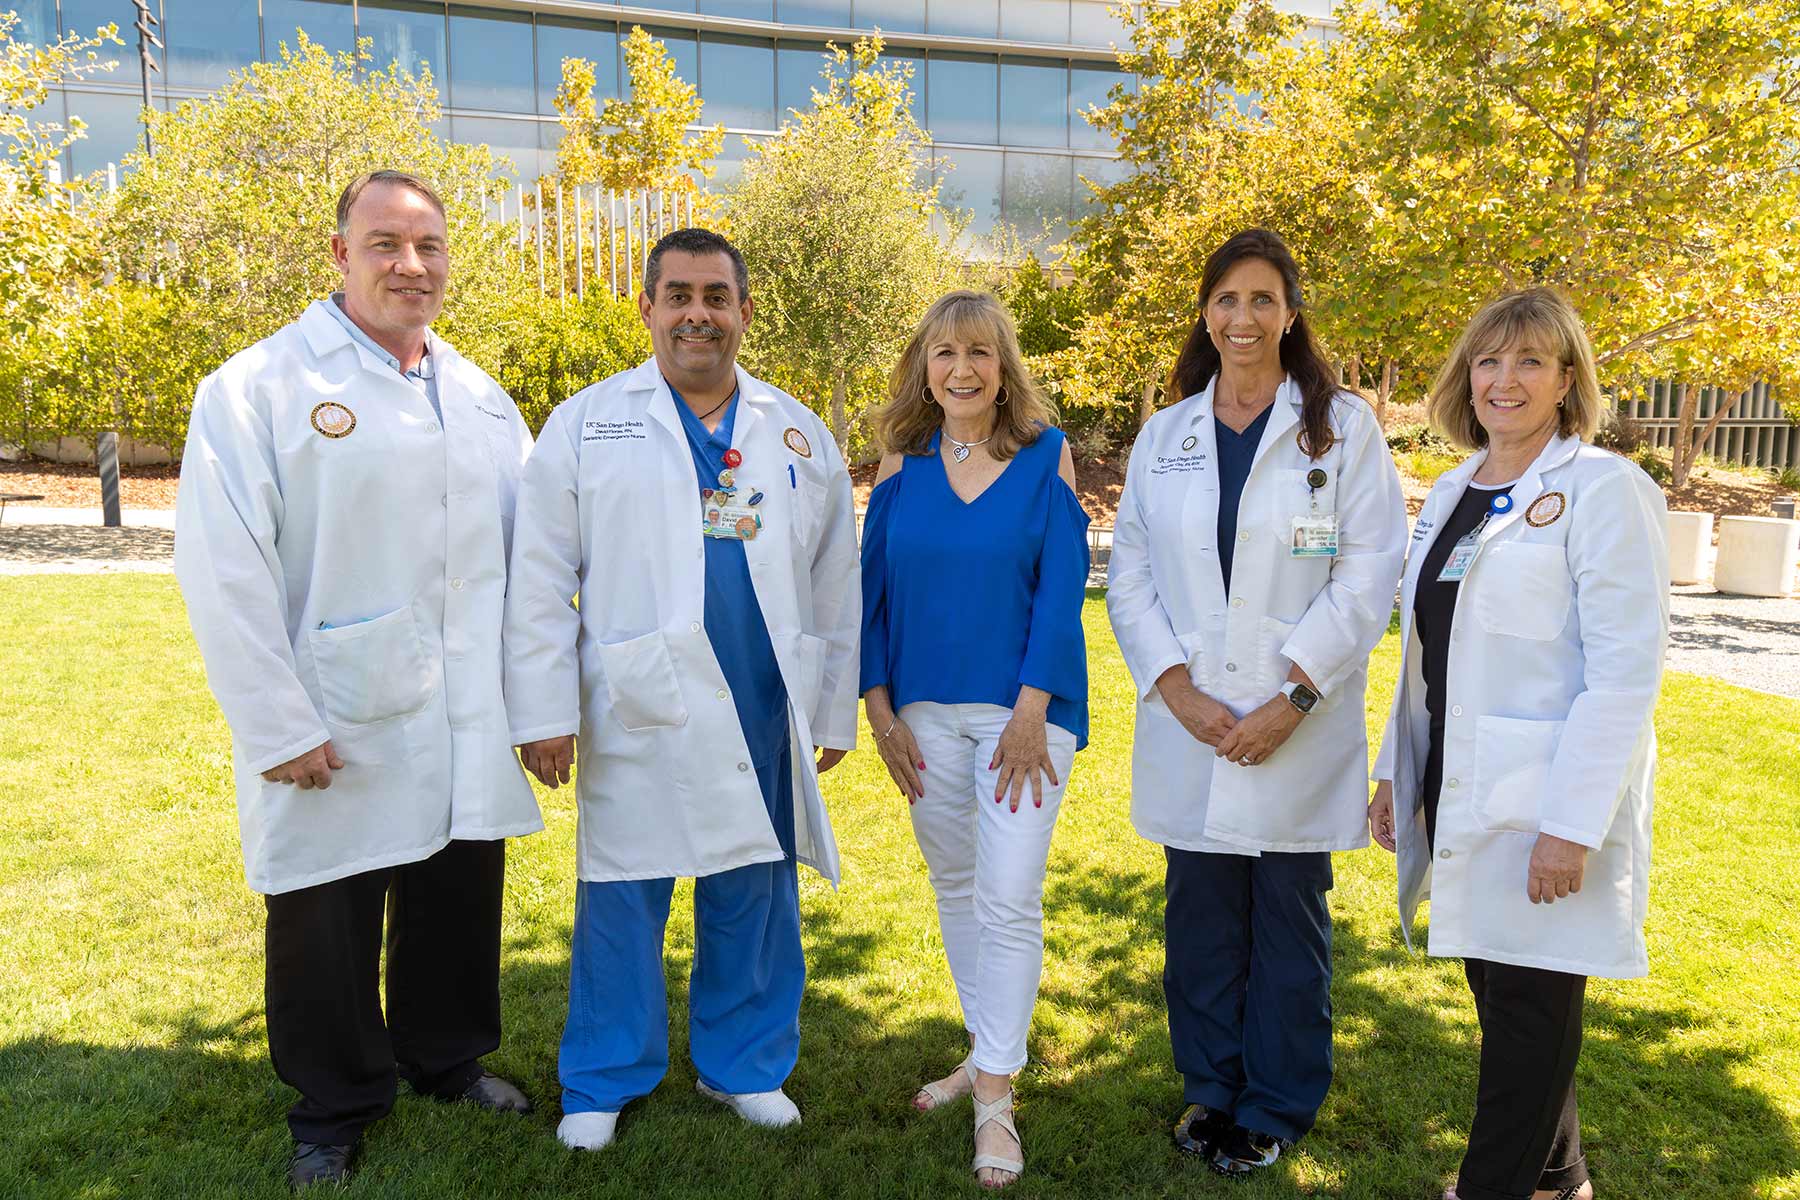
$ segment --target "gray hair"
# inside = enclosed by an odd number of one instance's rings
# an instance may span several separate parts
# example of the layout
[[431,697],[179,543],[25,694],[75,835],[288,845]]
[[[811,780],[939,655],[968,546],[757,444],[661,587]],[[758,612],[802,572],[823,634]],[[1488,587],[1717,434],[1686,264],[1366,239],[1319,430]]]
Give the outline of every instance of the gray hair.
[[338,199],[336,212],[337,232],[339,236],[347,238],[349,234],[351,209],[366,189],[374,184],[390,184],[405,187],[424,197],[447,223],[447,210],[441,198],[431,185],[417,175],[397,170],[379,170],[358,175],[346,186]]

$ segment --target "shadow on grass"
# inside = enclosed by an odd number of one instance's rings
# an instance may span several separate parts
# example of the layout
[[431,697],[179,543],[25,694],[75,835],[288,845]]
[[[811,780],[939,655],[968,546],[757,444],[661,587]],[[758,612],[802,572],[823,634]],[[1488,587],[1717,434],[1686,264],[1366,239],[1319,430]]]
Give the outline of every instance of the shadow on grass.
[[[914,1015],[886,993],[858,988],[895,950],[888,933],[811,919],[805,930],[812,984],[804,1001],[802,1058],[789,1087],[806,1114],[800,1129],[748,1130],[696,1093],[686,1054],[686,954],[672,928],[668,967],[672,1067],[656,1093],[626,1110],[617,1144],[602,1155],[573,1155],[556,1144],[556,1051],[566,1007],[566,926],[552,922],[535,938],[510,938],[503,982],[507,1043],[488,1063],[521,1084],[539,1107],[529,1118],[507,1119],[402,1094],[393,1114],[370,1130],[353,1196],[900,1197],[978,1194],[967,1171],[970,1114],[965,1104],[919,1117],[905,1103],[915,1087],[959,1056],[960,1024],[939,1011]],[[1477,1048],[1471,1013],[1456,964],[1411,958],[1396,944],[1340,924],[1336,932],[1337,1075],[1319,1125],[1285,1168],[1244,1188],[1226,1184],[1172,1154],[1166,1124],[1181,1105],[1160,998],[1161,880],[1148,873],[1057,868],[1046,891],[1048,958],[1080,985],[1047,985],[1018,1099],[1028,1172],[1010,1196],[1433,1197],[1456,1167],[1472,1106]],[[105,1046],[38,1039],[0,1046],[0,1196],[281,1196],[289,1093],[269,1068],[259,1010],[226,1021],[186,1016],[145,1032],[146,1046]],[[1588,1150],[1603,1193],[1636,1198],[1743,1197],[1800,1167],[1792,1132],[1766,1096],[1733,1082],[1748,1050],[1697,1046],[1712,1020],[1703,1011],[1590,1001],[1580,1078]]]

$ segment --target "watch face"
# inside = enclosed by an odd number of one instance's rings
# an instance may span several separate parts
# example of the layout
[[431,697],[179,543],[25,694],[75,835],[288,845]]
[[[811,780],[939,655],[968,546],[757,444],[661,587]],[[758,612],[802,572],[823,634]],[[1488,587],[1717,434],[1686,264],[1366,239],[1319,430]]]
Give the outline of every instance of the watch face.
[[1318,698],[1317,694],[1303,684],[1295,683],[1289,695],[1290,701],[1298,710],[1304,713],[1310,712],[1316,703]]

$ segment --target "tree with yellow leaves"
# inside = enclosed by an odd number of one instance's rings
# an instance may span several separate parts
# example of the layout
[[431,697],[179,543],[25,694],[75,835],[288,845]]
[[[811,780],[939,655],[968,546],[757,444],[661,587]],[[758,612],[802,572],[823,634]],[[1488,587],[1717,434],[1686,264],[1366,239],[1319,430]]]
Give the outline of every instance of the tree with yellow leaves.
[[562,81],[554,99],[563,131],[557,154],[557,172],[564,182],[578,186],[696,192],[699,178],[710,178],[724,135],[723,125],[696,129],[704,105],[693,85],[680,79],[665,46],[637,25],[623,43],[629,98],[611,98],[597,106],[594,95],[595,64],[579,57],[563,60]]

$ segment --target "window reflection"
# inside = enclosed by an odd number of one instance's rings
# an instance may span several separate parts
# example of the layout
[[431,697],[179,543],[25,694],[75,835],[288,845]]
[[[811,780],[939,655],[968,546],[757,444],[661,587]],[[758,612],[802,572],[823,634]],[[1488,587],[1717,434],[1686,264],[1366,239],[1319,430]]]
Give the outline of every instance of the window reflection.
[[698,11],[705,14],[744,19],[767,21],[774,20],[774,0],[699,0]]
[[14,41],[36,45],[41,45],[57,40],[58,34],[56,5],[54,0],[7,0],[7,9],[2,11],[13,11],[21,19],[14,26],[10,36]]
[[927,27],[930,32],[943,34],[990,38],[997,37],[999,21],[999,0],[928,0]]
[[1111,10],[1111,4],[1094,0],[1072,0],[1070,42],[1075,45],[1104,47],[1109,46],[1130,46],[1130,41],[1125,25]]
[[1009,152],[1005,155],[1002,217],[1025,238],[1059,242],[1066,236],[1071,204],[1072,161],[1067,155],[1049,155]]
[[104,170],[108,163],[122,164],[126,156],[137,149],[142,133],[140,119],[141,97],[128,93],[97,93],[70,91],[66,96],[69,115],[86,121],[85,136],[68,148],[72,174],[81,175]]
[[541,173],[538,122],[528,119],[485,118],[458,115],[451,118],[451,136],[454,141],[465,144],[485,144],[497,155],[510,160],[510,165],[497,163],[491,174],[530,186]]
[[538,111],[544,114],[555,114],[554,97],[561,83],[563,61],[582,57],[593,64],[595,79],[594,93],[597,105],[608,98],[616,98],[620,93],[620,71],[617,27],[610,23],[556,20],[540,17],[537,22]]
[[446,15],[443,6],[399,0],[382,0],[378,3],[358,4],[358,34],[373,40],[371,68],[383,71],[396,62],[402,70],[417,75],[428,65],[442,94],[446,69],[445,25]]
[[[230,72],[259,60],[261,52],[258,0],[164,0],[161,36],[166,48],[161,60],[170,84],[185,87],[211,89],[224,85]],[[127,3],[120,2],[117,17],[129,46],[135,51],[136,34],[125,30],[134,12]]]
[[1117,71],[1080,65],[1071,68],[1068,101],[1069,123],[1069,145],[1079,149],[1114,149],[1112,136],[1091,125],[1082,114],[1091,106],[1104,107],[1108,102],[1108,90],[1116,84],[1130,85],[1130,76]]
[[708,34],[700,42],[700,67],[701,95],[706,105],[702,115],[708,124],[722,123],[735,128],[772,130],[775,126],[775,59],[773,43],[765,40]]
[[533,55],[533,33],[530,16],[494,12],[477,15],[471,9],[452,9],[450,19],[450,52],[449,103],[457,107],[529,113],[535,109],[535,87]]
[[997,151],[959,149],[937,152],[935,159],[940,187],[940,202],[944,208],[969,211],[973,218],[960,245],[965,251],[974,240],[991,236],[999,215],[1003,173],[1003,155]]
[[796,44],[783,41],[777,49],[777,103],[776,122],[782,124],[792,120],[791,110],[808,111],[812,108],[811,91],[826,87],[823,75],[830,63],[823,45]]
[[263,0],[263,23],[264,57],[270,61],[280,61],[280,48],[284,43],[292,50],[298,47],[297,30],[304,30],[308,39],[336,55],[353,49],[355,40],[354,17],[350,0]]
[[924,32],[927,0],[853,0],[853,21],[856,28],[879,28],[885,31]]
[[928,62],[927,123],[934,140],[993,144],[997,139],[997,63],[994,58],[968,55],[939,54],[934,52]]
[[1005,0],[1000,9],[1000,36],[1007,39],[1056,44],[1070,43],[1070,0]]
[[851,0],[776,0],[777,19],[783,23],[842,28],[851,28]]
[[1000,119],[1001,141],[1009,145],[1064,147],[1068,141],[1067,106],[1069,75],[1067,64],[1053,60],[1031,59],[1005,59],[1000,65]]

